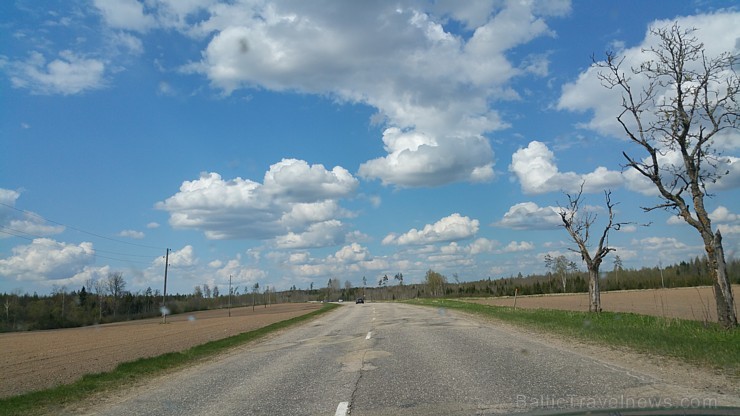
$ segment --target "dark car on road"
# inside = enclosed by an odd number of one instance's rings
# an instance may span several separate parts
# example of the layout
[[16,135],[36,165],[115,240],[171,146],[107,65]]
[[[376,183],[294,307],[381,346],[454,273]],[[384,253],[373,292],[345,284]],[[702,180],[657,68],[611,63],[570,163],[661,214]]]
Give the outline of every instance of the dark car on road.
[[364,298],[357,298],[356,300],[356,304],[364,304]]

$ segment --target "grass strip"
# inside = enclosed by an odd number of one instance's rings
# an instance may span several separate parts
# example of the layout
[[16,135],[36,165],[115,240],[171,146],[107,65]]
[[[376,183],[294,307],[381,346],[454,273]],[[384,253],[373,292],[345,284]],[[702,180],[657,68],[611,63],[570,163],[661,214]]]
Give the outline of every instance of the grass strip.
[[180,352],[173,352],[154,357],[144,358],[119,364],[113,371],[86,375],[76,382],[26,394],[0,399],[0,415],[18,415],[50,413],[95,394],[116,389],[147,378],[223,352],[229,349],[260,338],[279,330],[313,318],[341,306],[334,304],[325,304],[321,309],[247,332],[195,346]]
[[740,330],[726,330],[714,323],[706,325],[702,322],[629,313],[603,312],[596,314],[585,312],[542,309],[527,309],[484,305],[471,302],[448,299],[416,299],[408,303],[454,309],[495,318],[509,323],[566,336],[566,337],[607,346],[626,347],[640,352],[670,357],[717,370],[734,377],[740,377]]

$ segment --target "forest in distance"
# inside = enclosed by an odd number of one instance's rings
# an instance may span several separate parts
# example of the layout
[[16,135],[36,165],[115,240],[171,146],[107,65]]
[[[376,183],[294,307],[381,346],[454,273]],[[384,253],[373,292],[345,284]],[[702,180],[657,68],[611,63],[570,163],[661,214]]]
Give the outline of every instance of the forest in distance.
[[[588,292],[588,277],[586,272],[577,269],[574,264],[560,261],[556,258],[546,259],[547,273],[467,281],[456,274],[446,276],[429,269],[422,283],[404,284],[402,273],[381,276],[376,283],[363,278],[364,287],[354,287],[351,282],[332,277],[323,287],[298,288],[294,286],[287,290],[277,291],[268,287],[261,288],[258,283],[246,288],[231,287],[231,294],[228,287],[197,285],[190,294],[168,294],[166,298],[166,313],[171,314],[232,307],[267,307],[272,303],[351,300],[361,297],[382,301],[401,300],[424,297],[483,297],[521,295]],[[75,290],[56,286],[50,295],[23,294],[18,290],[0,295],[1,314],[0,321],[0,332],[38,330],[76,327],[161,316],[163,296],[160,290],[149,288],[143,291],[132,292],[127,290],[123,273],[111,273],[108,277]],[[705,258],[697,258],[661,268],[622,269],[617,258],[613,270],[601,273],[601,291],[706,286],[714,284]],[[731,283],[740,284],[740,260],[732,259],[726,263]]]

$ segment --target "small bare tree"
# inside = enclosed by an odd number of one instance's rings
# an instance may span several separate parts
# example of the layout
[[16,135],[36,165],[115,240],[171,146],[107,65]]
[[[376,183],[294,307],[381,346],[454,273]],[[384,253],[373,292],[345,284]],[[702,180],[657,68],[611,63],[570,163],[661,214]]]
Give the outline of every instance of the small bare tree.
[[[701,234],[714,282],[714,289],[719,323],[728,329],[738,325],[732,290],[726,269],[719,229],[715,233],[705,206],[705,197],[710,196],[706,185],[714,183],[729,172],[726,168],[728,160],[722,157],[716,146],[722,137],[720,133],[738,129],[740,110],[740,80],[735,72],[740,58],[737,52],[726,52],[713,58],[706,56],[704,45],[694,35],[696,29],[683,29],[675,25],[651,30],[651,34],[657,38],[658,45],[643,51],[653,57],[627,72],[620,67],[624,59],[608,52],[605,62],[595,64],[606,70],[598,75],[605,88],[621,90],[622,96],[622,111],[617,118],[629,139],[648,153],[642,160],[623,153],[628,167],[633,169],[654,184],[663,203],[650,207],[643,207],[645,211],[660,209],[672,210]],[[646,84],[641,88],[635,88],[640,79]]]
[[117,312],[117,301],[123,294],[126,284],[126,283],[121,272],[111,272],[108,276],[105,282],[106,289],[111,297],[112,301],[113,315],[115,319]]
[[558,213],[561,218],[564,227],[578,248],[571,250],[580,254],[587,267],[589,275],[589,312],[601,312],[599,277],[599,269],[603,260],[610,251],[616,250],[608,245],[608,235],[611,230],[618,230],[625,223],[614,223],[614,204],[611,200],[611,191],[604,191],[608,213],[608,222],[604,228],[599,239],[597,248],[592,255],[589,250],[592,227],[597,219],[597,215],[584,209],[582,203],[583,183],[576,195],[566,194],[568,201],[567,207],[560,207]]

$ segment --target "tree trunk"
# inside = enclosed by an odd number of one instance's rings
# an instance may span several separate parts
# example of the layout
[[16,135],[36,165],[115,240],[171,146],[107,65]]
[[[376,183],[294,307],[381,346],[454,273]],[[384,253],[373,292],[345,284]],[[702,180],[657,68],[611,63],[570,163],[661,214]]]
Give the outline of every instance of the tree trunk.
[[713,268],[712,272],[715,278],[714,285],[714,292],[717,309],[718,322],[725,328],[733,328],[738,326],[738,324],[731,285],[727,272],[721,239],[722,239],[719,229],[715,234],[712,245],[714,257],[713,261],[710,260]]
[[594,268],[589,268],[589,312],[601,312],[600,294],[599,279],[599,272],[598,267]]

